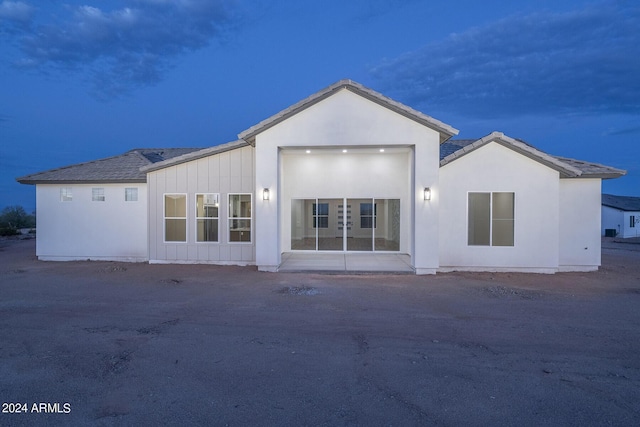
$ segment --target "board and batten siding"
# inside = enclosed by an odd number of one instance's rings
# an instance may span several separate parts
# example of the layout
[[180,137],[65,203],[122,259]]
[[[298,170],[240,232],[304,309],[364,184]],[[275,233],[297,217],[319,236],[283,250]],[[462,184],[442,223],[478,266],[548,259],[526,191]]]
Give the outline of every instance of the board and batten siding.
[[[255,263],[255,208],[254,147],[246,146],[150,172],[147,177],[149,192],[149,259],[151,263],[202,263],[247,265]],[[219,242],[196,242],[196,194],[218,193],[220,197],[219,216]],[[185,194],[187,198],[187,242],[164,242],[164,194]],[[251,242],[229,242],[229,194],[252,194],[252,219]]]

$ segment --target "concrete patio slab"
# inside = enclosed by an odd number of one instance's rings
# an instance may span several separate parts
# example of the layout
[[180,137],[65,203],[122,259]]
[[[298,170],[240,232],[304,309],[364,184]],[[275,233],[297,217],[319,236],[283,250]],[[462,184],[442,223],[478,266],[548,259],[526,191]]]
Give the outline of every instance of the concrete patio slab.
[[357,253],[314,253],[287,252],[282,254],[282,262],[278,270],[280,272],[334,272],[342,273],[347,272],[356,273],[363,272],[396,273],[413,274],[414,270],[411,266],[411,260],[409,255],[405,254]]

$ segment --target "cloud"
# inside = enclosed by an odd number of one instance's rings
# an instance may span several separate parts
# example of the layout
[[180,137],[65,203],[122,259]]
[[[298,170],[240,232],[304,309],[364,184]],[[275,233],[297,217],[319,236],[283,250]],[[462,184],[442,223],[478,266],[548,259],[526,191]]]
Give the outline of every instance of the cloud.
[[373,76],[379,80],[386,91],[413,105],[452,111],[475,117],[493,117],[514,115],[547,114],[640,113],[640,5],[636,2],[627,2],[620,0],[594,4],[583,9],[564,13],[540,13],[512,16],[481,27],[458,33],[392,60],[388,60],[370,70]]
[[26,23],[31,21],[34,12],[33,8],[25,3],[18,1],[19,2],[9,1],[3,1],[0,5],[0,20],[10,21],[22,23]]
[[[185,0],[131,0],[112,3],[124,4],[124,7],[108,10],[89,5],[75,6],[56,6],[53,17],[66,13],[62,21],[50,17],[51,22],[34,24],[18,34],[21,56],[14,64],[21,67],[41,70],[56,69],[72,69],[84,71],[93,80],[95,93],[109,97],[125,93],[139,86],[151,85],[161,80],[166,70],[172,66],[180,55],[205,47],[215,40],[223,40],[234,26],[236,6],[235,1]],[[17,9],[16,3],[6,2],[1,5],[9,10]],[[29,6],[19,3],[22,9]]]
[[629,127],[620,129],[610,129],[604,132],[602,136],[618,136],[622,135],[639,134],[640,132],[640,126],[631,126],[633,127]]

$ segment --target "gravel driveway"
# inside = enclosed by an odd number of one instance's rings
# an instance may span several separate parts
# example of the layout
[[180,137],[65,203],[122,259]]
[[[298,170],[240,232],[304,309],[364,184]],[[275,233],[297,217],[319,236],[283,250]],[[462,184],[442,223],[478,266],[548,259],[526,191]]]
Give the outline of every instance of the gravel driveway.
[[188,265],[157,265],[102,262],[36,262],[34,241],[0,241],[0,400],[3,404],[0,425],[22,426],[41,425],[429,425],[639,425],[640,416],[640,245],[603,241],[603,266],[598,273],[529,274],[455,273],[426,276],[359,275],[349,276],[290,273],[259,273],[253,268]]

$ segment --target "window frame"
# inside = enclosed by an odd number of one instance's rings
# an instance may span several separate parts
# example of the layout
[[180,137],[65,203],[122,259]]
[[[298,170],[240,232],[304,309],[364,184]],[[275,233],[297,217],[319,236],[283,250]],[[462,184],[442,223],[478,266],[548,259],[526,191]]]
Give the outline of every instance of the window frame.
[[636,219],[635,215],[630,215],[629,218],[629,228],[635,228],[636,224]]
[[60,187],[60,202],[72,202],[73,200],[73,188],[71,187]]
[[[227,243],[234,245],[237,244],[252,244],[254,239],[253,214],[253,193],[227,193],[227,202],[228,200],[227,209]],[[234,196],[250,196],[250,217],[232,217],[231,214],[232,207],[231,198]],[[249,220],[249,229],[250,237],[249,241],[243,241],[231,240],[231,234],[232,230],[231,225],[234,220]]]
[[[195,215],[194,240],[196,244],[220,244],[220,211],[221,207],[220,198],[220,193],[201,192],[194,195],[195,201],[194,205],[195,211]],[[202,217],[198,216],[198,196],[205,196],[208,195],[215,195],[217,199],[218,203],[217,217],[207,217],[209,216]],[[207,241],[198,239],[198,220],[215,220],[216,222],[217,234],[216,232],[217,240],[215,241]]]
[[92,202],[105,202],[106,200],[105,192],[105,188],[103,187],[92,187],[91,191],[92,197]]
[[[163,242],[169,244],[184,244],[188,243],[188,193],[163,193],[163,211],[162,209],[163,217]],[[167,196],[183,196],[185,201],[185,217],[170,217],[166,216],[166,208]],[[184,220],[185,228],[185,240],[175,240],[167,241],[167,220]]]
[[[467,225],[466,229],[467,233],[467,247],[502,247],[507,248],[516,246],[516,232],[515,228],[516,212],[516,191],[467,191]],[[471,244],[469,240],[469,229],[471,216],[470,207],[470,194],[489,194],[489,243],[487,244]],[[494,213],[494,194],[512,194],[512,209],[513,213],[512,218],[495,218]],[[494,221],[512,221],[512,244],[508,245],[498,245],[494,244]]]
[[[316,202],[312,204],[312,228],[315,229],[317,228],[322,229],[329,229],[329,203],[320,203],[316,201]],[[321,205],[326,205],[326,214],[320,214],[318,207]],[[326,225],[320,225],[320,219],[326,220]]]
[[[139,200],[138,195],[139,191],[138,187],[125,187],[124,198],[125,202],[138,202]],[[131,198],[128,198],[129,194],[131,190],[131,194],[135,194],[135,199]]]
[[[373,230],[377,229],[377,204],[374,199],[372,202],[359,203],[360,229],[373,229]],[[363,205],[371,205],[371,213],[363,215],[362,210],[363,212]],[[363,219],[369,219],[369,225],[365,224],[363,227]]]

